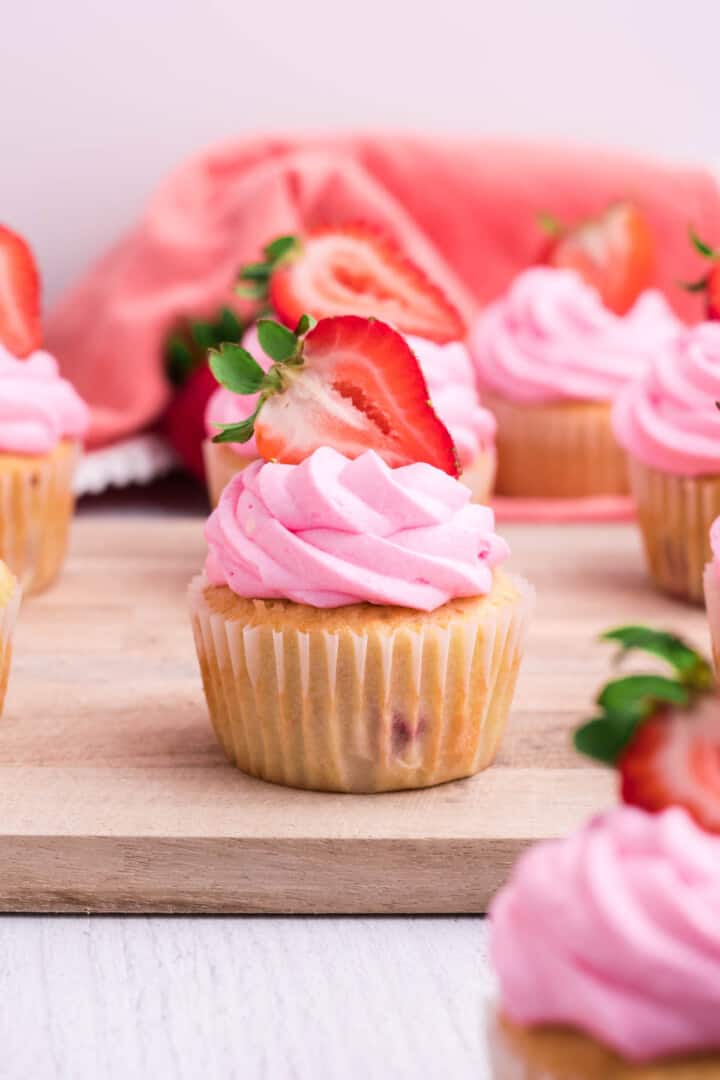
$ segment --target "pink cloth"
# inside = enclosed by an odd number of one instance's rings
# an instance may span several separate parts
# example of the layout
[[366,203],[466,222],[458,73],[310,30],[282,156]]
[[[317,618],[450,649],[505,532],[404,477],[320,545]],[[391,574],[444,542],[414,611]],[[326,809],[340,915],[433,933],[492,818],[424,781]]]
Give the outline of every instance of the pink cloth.
[[698,275],[698,260],[686,238],[689,221],[712,243],[720,242],[720,193],[709,171],[662,166],[616,153],[488,140],[387,135],[257,137],[213,148],[185,164],[159,188],[140,222],[66,294],[48,320],[47,344],[93,410],[90,445],[105,444],[154,422],[167,404],[170,392],[162,371],[162,345],[178,315],[205,315],[231,299],[231,286],[241,263],[255,258],[269,237],[319,224],[361,219],[386,227],[447,293],[468,318],[507,287],[514,274],[541,257],[545,241],[534,220],[541,209],[568,220],[599,211],[613,198],[634,199],[646,214],[657,241],[657,283],[680,314],[689,319],[699,314],[700,300],[682,293],[674,282]]

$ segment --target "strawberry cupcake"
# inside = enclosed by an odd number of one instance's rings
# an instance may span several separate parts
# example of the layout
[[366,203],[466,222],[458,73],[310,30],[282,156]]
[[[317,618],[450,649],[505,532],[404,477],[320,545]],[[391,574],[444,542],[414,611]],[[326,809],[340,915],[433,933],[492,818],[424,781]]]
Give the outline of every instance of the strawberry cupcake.
[[610,417],[613,400],[630,381],[643,375],[654,355],[680,332],[680,325],[661,295],[653,290],[643,294],[627,315],[620,317],[605,309],[598,294],[572,271],[535,266],[516,278],[506,295],[483,311],[470,337],[470,347],[484,404],[494,413],[498,424],[498,493],[511,496],[572,497],[627,494],[627,461],[613,434]]
[[39,284],[34,259],[22,238],[0,227],[0,249],[7,272],[0,288],[0,507],[0,556],[19,580],[26,594],[40,591],[55,579],[63,562],[74,503],[73,477],[81,443],[89,423],[89,411],[72,386],[59,375],[57,363],[49,354],[39,349]]
[[657,585],[669,594],[698,603],[703,601],[703,571],[711,555],[709,535],[712,523],[720,513],[720,413],[716,404],[720,398],[720,323],[707,322],[687,329],[662,351],[644,377],[627,387],[617,400],[612,423],[619,443],[629,456],[631,485],[650,573]]
[[476,773],[491,763],[506,722],[520,661],[532,590],[502,570],[509,549],[494,531],[492,511],[470,503],[470,491],[457,480],[457,460],[449,434],[428,403],[425,383],[414,355],[401,335],[377,320],[348,316],[324,319],[308,331],[310,320],[300,319],[299,335],[265,320],[259,324],[260,343],[276,361],[266,373],[238,353],[216,357],[215,371],[224,382],[260,395],[252,419],[220,433],[219,438],[254,436],[261,459],[240,472],[225,488],[206,528],[209,553],[204,573],[191,584],[190,601],[196,645],[212,723],[229,759],[247,773],[273,782],[320,791],[370,792],[423,787]]
[[720,517],[713,522],[710,532],[710,543],[712,558],[705,568],[704,577],[704,592],[712,645],[714,663],[716,672],[720,671]]

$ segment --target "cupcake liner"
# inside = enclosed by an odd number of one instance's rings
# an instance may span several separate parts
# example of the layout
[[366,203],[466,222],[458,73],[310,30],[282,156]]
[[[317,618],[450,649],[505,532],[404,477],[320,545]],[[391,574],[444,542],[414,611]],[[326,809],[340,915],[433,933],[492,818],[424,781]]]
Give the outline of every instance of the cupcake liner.
[[17,583],[14,587],[12,595],[0,611],[0,714],[2,714],[8,685],[12,654],[12,638],[21,600],[21,590]]
[[[219,740],[229,759],[247,774],[288,786],[340,792],[372,792],[429,786],[478,772],[492,762],[503,731],[515,686],[534,591],[523,580],[503,578],[505,593],[500,597],[455,602],[430,614],[360,605],[330,613],[285,602],[239,600],[227,589],[212,589],[201,575],[189,587],[192,622],[210,715]],[[230,603],[219,611],[213,593]]]
[[481,451],[469,466],[463,469],[460,479],[463,484],[470,488],[473,501],[479,503],[487,503],[493,491],[497,466],[497,455],[494,447]]
[[587,402],[563,402],[533,405],[522,405],[484,393],[483,402],[495,415],[498,426],[497,434],[498,470],[495,488],[498,495],[552,498],[572,498],[603,495],[623,495],[628,493],[627,458],[614,437],[610,421],[611,407],[609,403]]
[[720,675],[720,578],[717,564],[713,561],[706,565],[704,573],[704,593],[711,639],[712,651],[716,674]]
[[74,507],[73,478],[80,448],[74,443],[63,442],[52,453],[42,456],[28,456],[0,455],[0,556],[7,564],[21,585],[25,595],[39,592],[50,584],[58,574],[66,553],[70,521]]
[[258,458],[248,457],[238,454],[226,444],[213,443],[209,438],[203,442],[203,453],[209,497],[213,508],[217,506],[223,490],[233,477]]
[[711,525],[720,512],[720,477],[689,477],[663,473],[647,466],[635,459],[630,459],[631,484],[650,574],[660,588],[671,595],[698,603],[703,602],[703,577],[705,565],[711,558],[709,535]]

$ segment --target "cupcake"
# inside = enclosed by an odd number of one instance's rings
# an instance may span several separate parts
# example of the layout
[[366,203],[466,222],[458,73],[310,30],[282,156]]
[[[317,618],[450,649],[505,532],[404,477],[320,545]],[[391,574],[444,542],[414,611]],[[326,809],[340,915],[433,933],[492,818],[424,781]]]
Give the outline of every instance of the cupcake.
[[20,590],[13,576],[5,564],[0,561],[0,715],[3,708],[7,690],[12,654],[12,637],[20,601]]
[[705,566],[704,581],[704,592],[712,645],[713,657],[716,672],[720,671],[720,518],[716,518],[710,531],[710,541],[712,556],[711,561]]
[[[427,401],[426,386],[414,355],[401,335],[379,321],[347,316],[322,320],[302,339],[274,324],[259,324],[264,347],[286,357],[261,376],[260,409],[251,426],[262,459],[241,470],[224,490],[206,528],[209,551],[205,571],[190,588],[192,622],[210,716],[226,755],[243,771],[269,781],[318,791],[370,792],[423,787],[476,773],[491,763],[503,731],[519,667],[531,595],[529,586],[503,572],[508,546],[495,534],[492,511],[470,503],[470,490],[456,479],[457,462],[448,433]],[[225,382],[252,385],[251,366],[235,355]]]
[[616,443],[610,420],[612,403],[622,388],[645,372],[654,355],[680,332],[680,325],[659,293],[652,291],[643,294],[628,314],[620,318],[604,308],[598,295],[573,272],[537,266],[519,275],[505,296],[484,310],[471,334],[470,345],[483,402],[497,417],[498,473],[496,487],[499,494],[534,497],[573,497],[628,494],[627,464],[623,450]]
[[422,338],[407,336],[406,340],[415,354],[427,383],[431,401],[439,417],[448,429],[457,450],[462,470],[462,481],[470,488],[474,501],[486,502],[492,493],[496,468],[495,435],[496,423],[492,414],[481,405],[475,381],[472,363],[465,345],[458,341],[440,345]]
[[[212,442],[220,427],[240,423],[251,416],[258,404],[258,394],[241,396],[222,386],[218,386],[208,401],[205,412],[205,425],[207,436],[203,444],[203,453],[209,498],[213,508],[218,504],[222,491],[233,477],[258,457],[258,453],[254,437],[243,443],[236,442],[220,444]],[[242,347],[250,352],[266,368],[269,363],[259,344],[257,328],[253,326],[243,336]]]
[[39,592],[54,580],[63,561],[74,503],[72,482],[81,441],[89,423],[89,410],[69,383],[60,377],[55,359],[39,348],[39,283],[33,258],[23,239],[0,226],[0,249],[6,270],[4,290],[0,299],[0,554],[27,593]]
[[670,346],[663,349],[643,378],[628,386],[618,398],[612,418],[616,437],[629,456],[631,484],[650,574],[660,589],[676,597],[699,603],[703,600],[703,571],[711,555],[709,536],[712,523],[720,513],[720,413],[716,403],[720,398],[720,323],[706,322],[685,330]]
[[490,1020],[490,1046],[494,1080],[671,1080],[714,1080],[720,1073],[720,839],[703,831],[680,806],[654,815],[626,805],[595,819],[566,840],[536,845],[519,860],[511,879],[492,904],[490,952],[499,983],[499,1007]]

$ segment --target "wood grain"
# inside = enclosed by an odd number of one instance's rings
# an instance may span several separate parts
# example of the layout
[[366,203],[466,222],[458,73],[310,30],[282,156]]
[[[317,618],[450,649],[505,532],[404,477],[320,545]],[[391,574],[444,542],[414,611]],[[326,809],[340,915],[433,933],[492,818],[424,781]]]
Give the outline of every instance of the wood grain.
[[538,604],[511,722],[496,766],[480,777],[427,791],[375,796],[324,795],[283,789],[247,778],[225,763],[208,724],[186,610],[184,589],[203,558],[202,521],[181,517],[151,520],[141,517],[81,519],[76,523],[71,557],[60,586],[24,605],[16,638],[15,660],[5,714],[0,724],[0,911],[309,912],[480,912],[524,846],[534,839],[562,834],[613,798],[613,777],[574,755],[568,735],[608,672],[609,652],[595,640],[599,631],[617,621],[648,621],[679,629],[705,644],[704,614],[661,598],[645,582],[637,537],[631,526],[509,526],[505,531],[514,550],[513,565],[538,587]]

